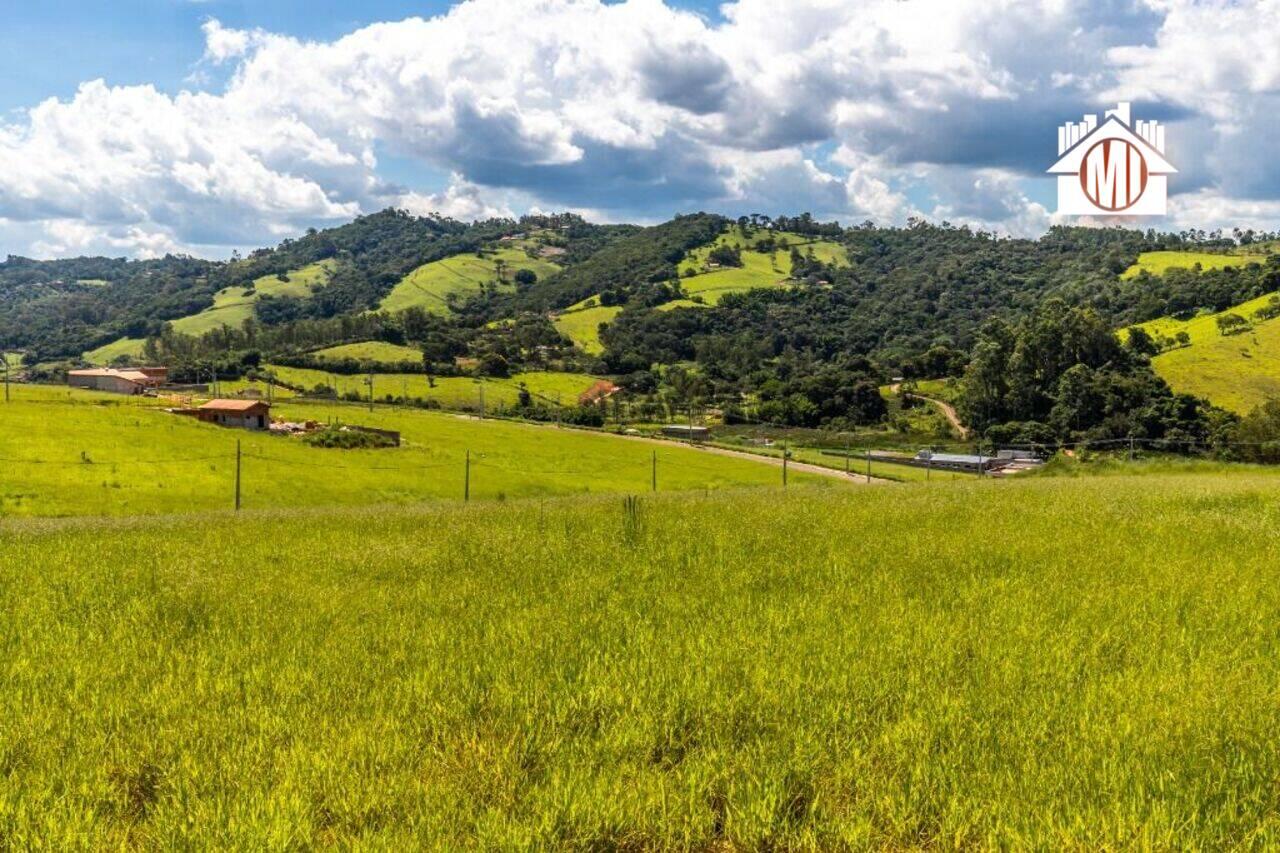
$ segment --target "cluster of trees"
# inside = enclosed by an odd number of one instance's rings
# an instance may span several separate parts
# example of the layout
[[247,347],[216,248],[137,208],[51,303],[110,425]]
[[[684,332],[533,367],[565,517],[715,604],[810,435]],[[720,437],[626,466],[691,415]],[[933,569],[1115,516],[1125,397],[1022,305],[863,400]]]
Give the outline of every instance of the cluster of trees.
[[958,408],[966,423],[1000,442],[1045,442],[1134,438],[1207,442],[1226,421],[1198,398],[1175,393],[1152,371],[1141,338],[1131,335],[1123,345],[1107,322],[1092,308],[1068,307],[1061,299],[1051,299],[1015,326],[997,317],[983,326],[960,385]]

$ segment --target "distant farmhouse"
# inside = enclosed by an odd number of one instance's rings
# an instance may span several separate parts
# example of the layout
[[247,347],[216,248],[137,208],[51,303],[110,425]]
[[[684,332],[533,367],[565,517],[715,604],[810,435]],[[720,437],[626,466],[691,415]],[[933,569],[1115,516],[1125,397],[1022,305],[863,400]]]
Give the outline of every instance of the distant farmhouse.
[[68,371],[68,386],[121,394],[136,395],[158,387],[167,381],[168,369],[164,367],[121,368],[98,368]]
[[256,430],[270,430],[270,405],[260,400],[215,399],[204,404],[196,410],[196,416],[202,421],[229,427]]

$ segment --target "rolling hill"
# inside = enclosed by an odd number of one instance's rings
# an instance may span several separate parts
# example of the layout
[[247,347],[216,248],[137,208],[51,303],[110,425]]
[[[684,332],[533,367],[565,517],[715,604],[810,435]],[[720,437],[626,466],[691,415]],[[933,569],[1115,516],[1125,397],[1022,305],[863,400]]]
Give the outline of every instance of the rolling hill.
[[1144,271],[1154,275],[1161,275],[1170,269],[1181,269],[1192,270],[1198,265],[1204,270],[1246,266],[1250,263],[1265,263],[1268,256],[1259,254],[1233,254],[1181,251],[1155,251],[1141,253],[1137,262],[1121,274],[1121,279],[1132,279]]
[[[541,257],[530,257],[529,251],[538,252],[544,247],[536,240],[526,239],[492,244],[480,253],[459,254],[420,266],[401,279],[379,305],[381,311],[400,311],[412,307],[419,307],[436,314],[449,314],[452,300],[460,300],[479,294],[484,286],[493,285],[501,292],[515,292],[513,278],[516,272],[523,269],[531,271],[541,280],[549,277],[561,269],[559,265]],[[503,275],[499,276],[499,265],[503,265]]]
[[325,348],[312,352],[311,356],[322,361],[341,361],[346,360],[367,361],[391,364],[406,362],[421,363],[423,353],[417,348],[380,341],[367,341]]
[[334,262],[325,260],[278,275],[266,275],[253,280],[250,286],[232,285],[215,293],[213,306],[196,314],[174,320],[171,324],[176,332],[189,335],[200,335],[222,326],[239,328],[245,320],[253,318],[255,302],[266,296],[305,298],[310,296],[315,289],[326,282],[335,266]]
[[[1190,337],[1189,345],[1168,349],[1152,359],[1152,366],[1175,391],[1192,394],[1209,400],[1215,404],[1242,414],[1271,398],[1280,399],[1280,319],[1258,320],[1253,313],[1269,303],[1274,294],[1269,294],[1218,313],[1205,313],[1188,320],[1161,318],[1140,325],[1155,338],[1174,338],[1180,331]],[[1226,314],[1235,314],[1250,321],[1250,327],[1235,334],[1224,335],[1219,331],[1217,319]]]

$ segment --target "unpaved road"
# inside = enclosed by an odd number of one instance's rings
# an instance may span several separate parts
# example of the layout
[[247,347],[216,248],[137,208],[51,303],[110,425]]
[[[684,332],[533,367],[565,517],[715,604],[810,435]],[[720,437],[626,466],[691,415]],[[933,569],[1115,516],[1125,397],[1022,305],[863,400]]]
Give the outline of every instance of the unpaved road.
[[[702,445],[690,442],[670,440],[589,430],[579,430],[590,434],[607,436],[613,438],[647,443],[652,445],[666,447],[680,447],[696,451],[770,465],[781,468],[783,463],[781,458],[707,445]],[[787,470],[827,477],[857,484],[885,484],[893,481],[852,473],[847,474],[840,470],[814,464],[788,460]],[[551,423],[529,423],[525,425],[543,428],[570,430],[575,429]],[[455,417],[474,420],[476,416],[459,414]]]
[[[909,392],[910,396],[929,403],[940,410],[949,423],[961,439],[968,439],[969,431],[960,420],[954,406],[942,400],[925,396],[915,392]],[[890,390],[896,395],[901,395],[901,383],[896,383],[890,386]]]

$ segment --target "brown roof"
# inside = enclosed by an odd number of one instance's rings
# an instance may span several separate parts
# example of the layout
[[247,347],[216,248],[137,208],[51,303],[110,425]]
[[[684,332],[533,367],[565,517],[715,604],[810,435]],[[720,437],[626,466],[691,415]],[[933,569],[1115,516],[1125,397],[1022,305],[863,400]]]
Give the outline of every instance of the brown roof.
[[259,400],[214,399],[200,406],[200,410],[211,411],[218,411],[244,413],[259,408],[269,408],[269,404]]

